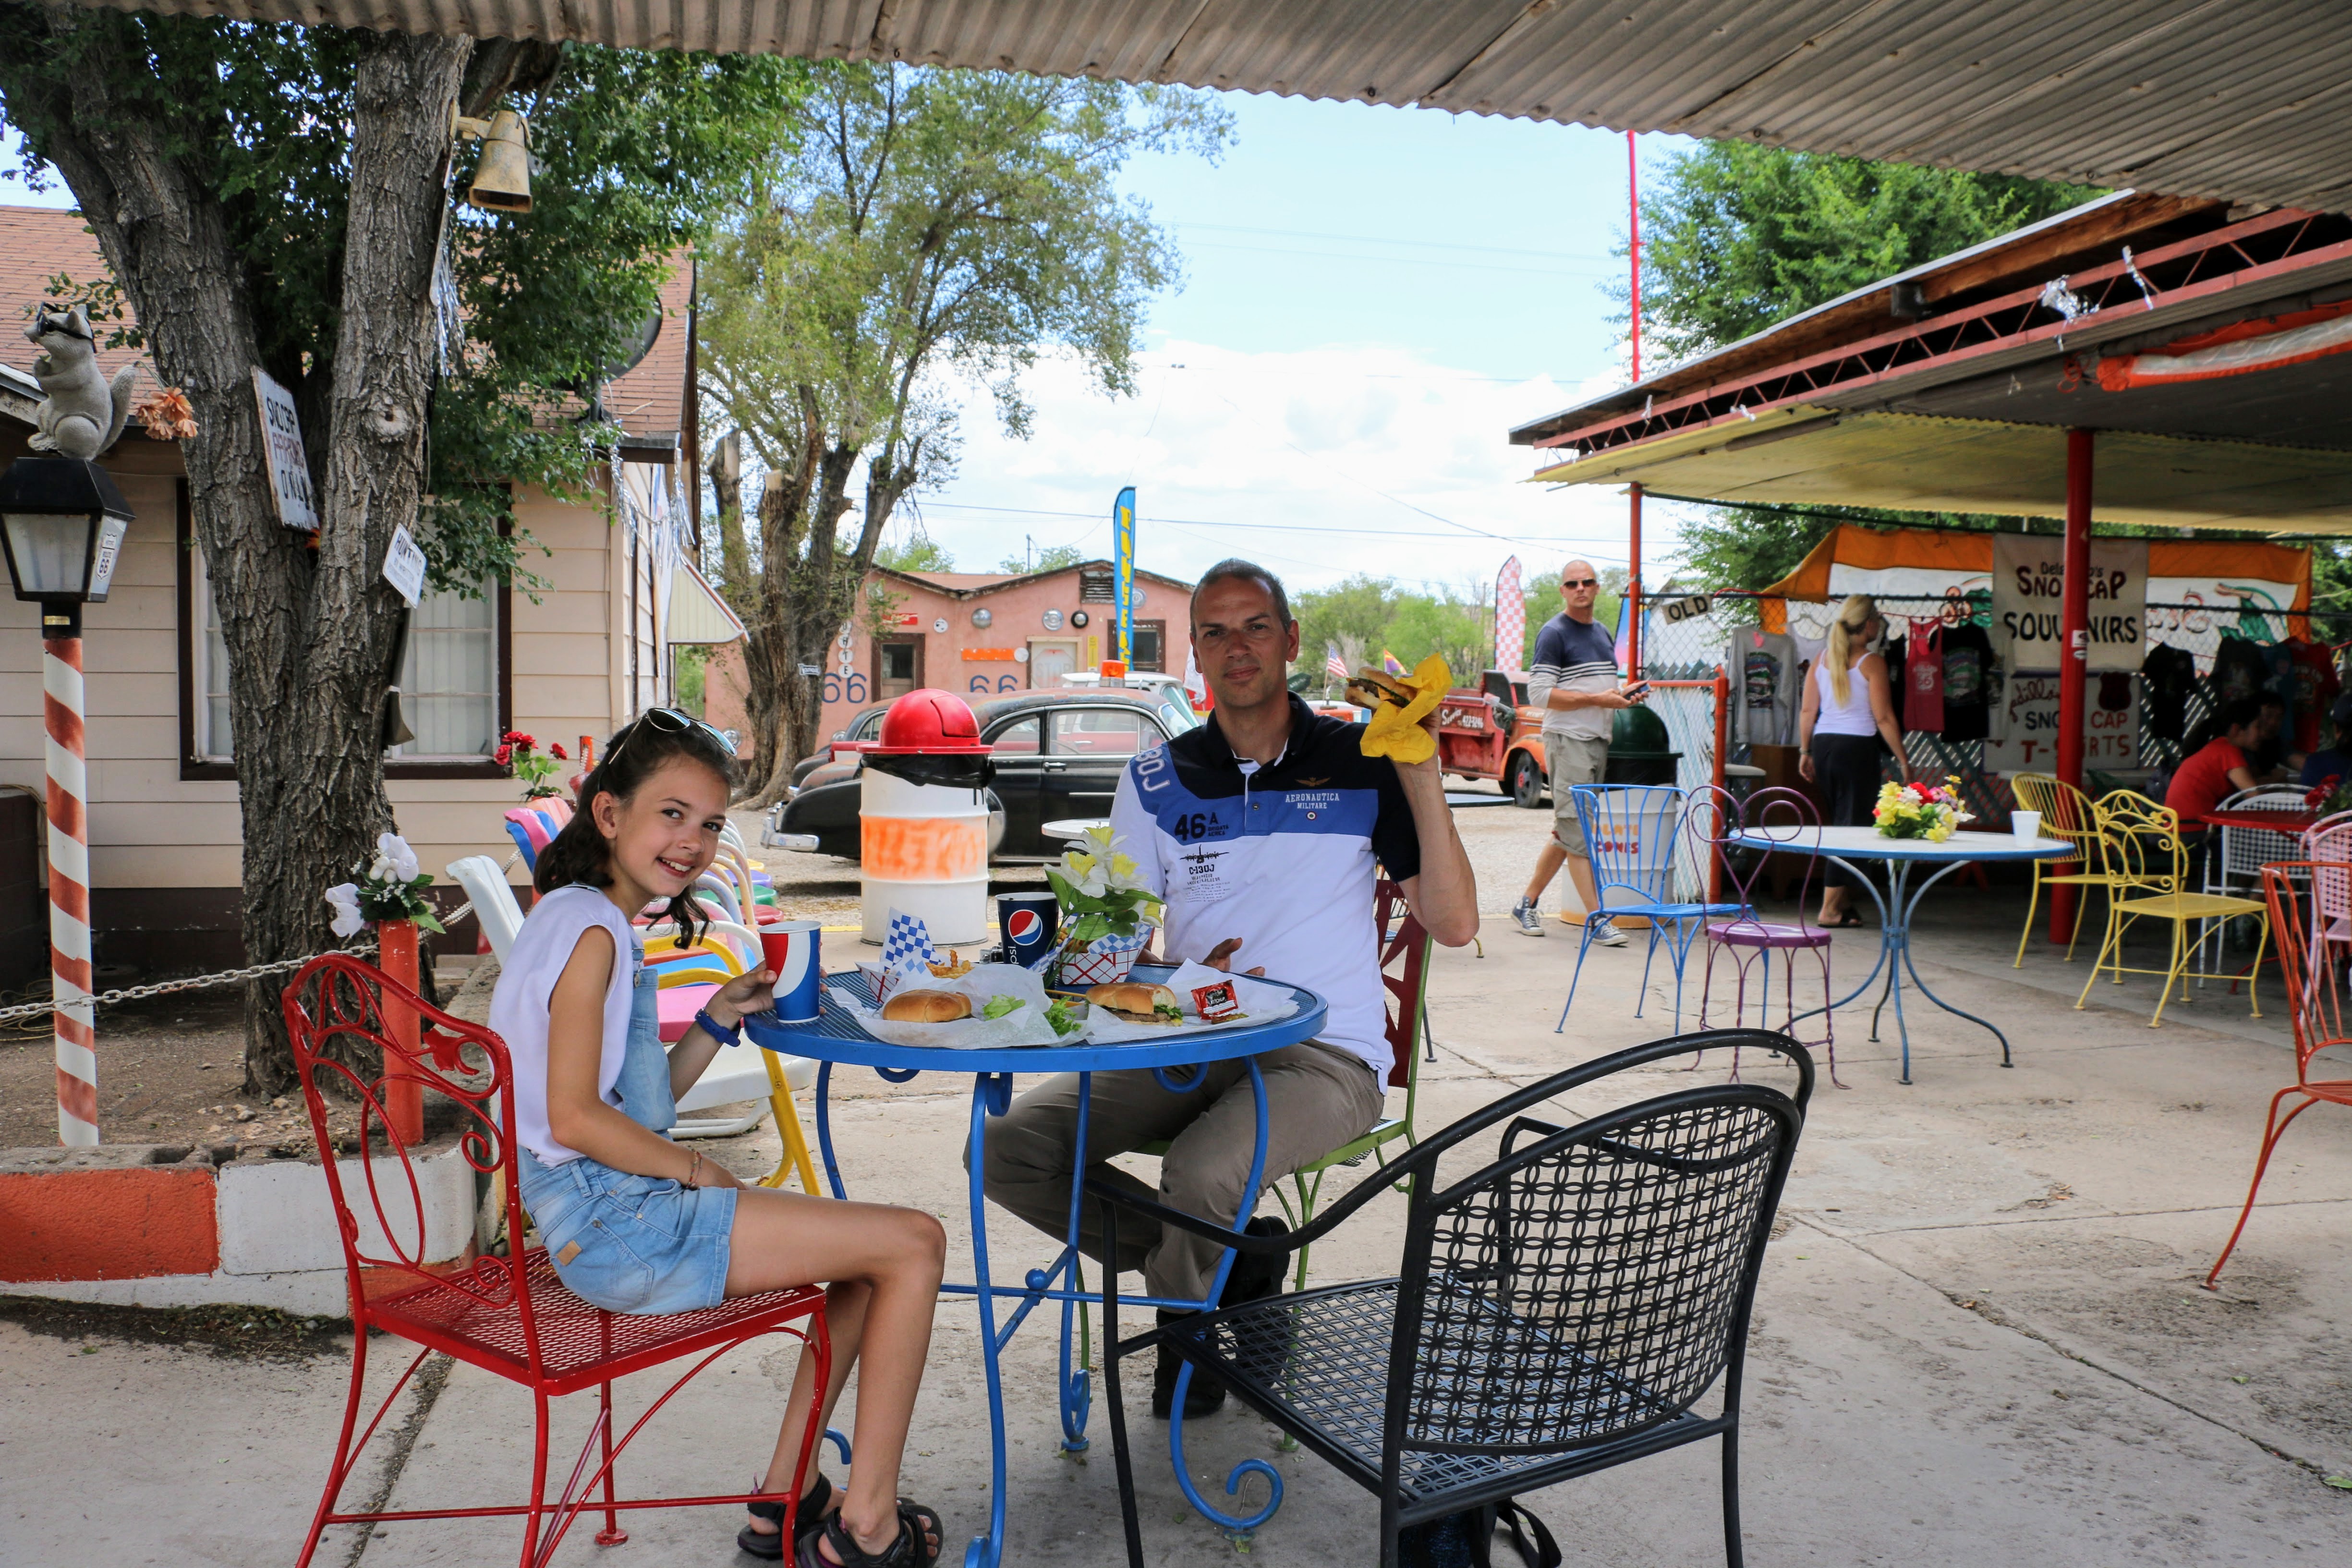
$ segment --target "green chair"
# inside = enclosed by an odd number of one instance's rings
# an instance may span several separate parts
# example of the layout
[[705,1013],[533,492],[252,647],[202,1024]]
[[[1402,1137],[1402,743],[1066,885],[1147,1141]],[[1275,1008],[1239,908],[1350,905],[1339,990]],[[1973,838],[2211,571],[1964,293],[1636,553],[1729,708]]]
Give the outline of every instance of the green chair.
[[[1392,1052],[1386,1085],[1407,1091],[1402,1118],[1383,1118],[1370,1131],[1291,1173],[1288,1193],[1278,1184],[1273,1187],[1295,1229],[1312,1223],[1325,1175],[1335,1166],[1358,1164],[1370,1154],[1385,1166],[1385,1146],[1400,1138],[1412,1145],[1427,963],[1432,940],[1409,910],[1400,885],[1382,878],[1376,885],[1375,913],[1388,1022],[1386,1032]],[[1310,1247],[1299,1249],[1292,1289],[1305,1289]]]
[[[1421,1020],[1424,1017],[1424,987],[1431,939],[1409,910],[1400,885],[1384,878],[1376,881],[1374,916],[1389,1020],[1386,1032],[1393,1053],[1386,1085],[1407,1090],[1402,1118],[1382,1120],[1366,1133],[1290,1174],[1291,1192],[1269,1183],[1295,1229],[1312,1222],[1325,1174],[1335,1166],[1358,1164],[1370,1154],[1385,1165],[1384,1146],[1402,1136],[1410,1147],[1413,1141]],[[1311,1247],[1300,1249],[1292,1288],[1303,1289]],[[1153,1141],[1138,1151],[1152,1157],[1164,1156],[1170,1145],[1166,1141]]]

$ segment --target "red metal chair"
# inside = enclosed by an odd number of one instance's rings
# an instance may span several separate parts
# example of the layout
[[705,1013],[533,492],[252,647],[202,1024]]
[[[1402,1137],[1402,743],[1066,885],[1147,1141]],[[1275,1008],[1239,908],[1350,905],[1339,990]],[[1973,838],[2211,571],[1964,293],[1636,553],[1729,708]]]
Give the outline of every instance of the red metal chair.
[[[2273,1095],[2252,1181],[2235,1227],[2204,1283],[2210,1289],[2242,1233],[2273,1152],[2289,1124],[2312,1105],[2326,1101],[2352,1107],[2352,1079],[2315,1080],[2311,1077],[2312,1058],[2322,1049],[2352,1042],[2346,1029],[2338,970],[2322,945],[2317,967],[2312,966],[2311,913],[2303,901],[2310,896],[2300,886],[2352,876],[2352,862],[2304,862],[2265,864],[2260,870],[2292,1018],[2297,1059],[2297,1082]],[[2280,1107],[2293,1096],[2299,1100],[2281,1117]]]
[[[306,964],[284,994],[282,1007],[343,1243],[353,1323],[353,1361],[347,1406],[324,1490],[297,1567],[307,1568],[327,1526],[427,1518],[522,1517],[521,1568],[541,1568],[583,1509],[602,1511],[601,1546],[625,1542],[618,1510],[747,1503],[759,1493],[625,1500],[614,1496],[615,1458],[672,1395],[727,1352],[759,1335],[778,1331],[803,1340],[814,1352],[822,1387],[830,1353],[819,1287],[736,1298],[707,1310],[656,1316],[617,1315],[593,1307],[562,1287],[542,1247],[477,1257],[470,1238],[456,1261],[427,1263],[425,1186],[384,1109],[387,1098],[423,1097],[425,1127],[457,1133],[459,1152],[475,1172],[497,1173],[509,1237],[527,1235],[517,1187],[510,1059],[498,1035],[446,1016],[363,962],[332,954]],[[530,1389],[536,1415],[530,1500],[495,1507],[340,1513],[334,1505],[371,1436],[424,1358],[436,1350]],[[595,1388],[600,1409],[558,1500],[546,1500],[551,1399]],[[422,1346],[354,1443],[372,1328]],[[614,1435],[613,1379],[689,1355],[699,1358],[616,1440]],[[359,1142],[354,1156],[335,1160],[327,1116],[329,1089],[358,1109]],[[818,1431],[811,1421],[798,1471],[806,1476]],[[790,1541],[798,1484],[787,1502],[785,1538]]]
[[[1831,932],[1808,920],[1805,910],[1818,859],[1822,824],[1812,802],[1801,792],[1784,787],[1760,790],[1743,801],[1711,784],[1693,793],[1694,821],[1703,824],[1706,840],[1723,868],[1722,876],[1739,910],[1734,917],[1711,919],[1705,927],[1708,949],[1700,1005],[1700,1027],[1748,1027],[1744,1010],[1749,969],[1761,961],[1759,1027],[1769,1030],[1769,989],[1774,954],[1780,954],[1784,990],[1783,1033],[1795,1034],[1794,981],[1799,952],[1811,952],[1817,959],[1823,986],[1822,1037],[1805,1045],[1826,1052],[1831,1083],[1844,1089],[1835,1071],[1831,990]],[[1760,919],[1753,894],[1762,881],[1769,856],[1730,843],[1742,834],[1768,838],[1801,860],[1792,922]],[[1733,1016],[1728,1026],[1710,1021],[1711,983],[1717,953],[1729,952],[1738,974]],[[1734,1047],[1731,1077],[1738,1079],[1738,1050]]]

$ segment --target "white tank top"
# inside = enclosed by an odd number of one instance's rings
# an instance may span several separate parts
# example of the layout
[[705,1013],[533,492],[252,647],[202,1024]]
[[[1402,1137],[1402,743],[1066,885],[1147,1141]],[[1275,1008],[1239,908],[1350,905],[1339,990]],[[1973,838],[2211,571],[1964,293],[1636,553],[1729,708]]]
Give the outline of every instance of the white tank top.
[[1867,736],[1876,733],[1876,725],[1871,711],[1868,686],[1857,665],[1850,670],[1848,679],[1849,699],[1843,705],[1838,704],[1825,657],[1815,663],[1813,672],[1819,687],[1819,706],[1814,733]]

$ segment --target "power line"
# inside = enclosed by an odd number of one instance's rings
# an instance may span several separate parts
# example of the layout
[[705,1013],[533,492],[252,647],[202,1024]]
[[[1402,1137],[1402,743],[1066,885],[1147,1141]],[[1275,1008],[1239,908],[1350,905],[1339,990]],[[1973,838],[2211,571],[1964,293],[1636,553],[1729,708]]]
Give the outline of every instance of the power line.
[[[1139,521],[1179,526],[1272,531],[1341,534],[1362,537],[1443,539],[1462,542],[1460,533],[1432,531],[1409,531],[1266,522],[1250,522],[1166,517],[1150,513]],[[1092,517],[1088,512],[933,501],[927,501],[926,507],[1015,515],[1078,518]],[[1597,538],[1547,539],[1486,534],[1498,542],[1538,548],[1609,542]]]
[[1178,221],[1173,227],[1214,232],[1260,235],[1336,242],[1454,250],[1540,258],[1566,258],[1581,260],[1605,260],[1610,258],[1583,253],[1535,248],[1513,248],[1456,242],[1352,235],[1323,231],[1300,231],[1269,227]]
[[1305,258],[1435,267],[1455,271],[1465,270],[1543,277],[1554,279],[1601,279],[1613,277],[1613,272],[1565,268],[1529,268],[1478,263],[1437,257],[1410,257],[1252,246],[1219,241],[1193,241],[1186,248],[1192,250],[1214,249]]

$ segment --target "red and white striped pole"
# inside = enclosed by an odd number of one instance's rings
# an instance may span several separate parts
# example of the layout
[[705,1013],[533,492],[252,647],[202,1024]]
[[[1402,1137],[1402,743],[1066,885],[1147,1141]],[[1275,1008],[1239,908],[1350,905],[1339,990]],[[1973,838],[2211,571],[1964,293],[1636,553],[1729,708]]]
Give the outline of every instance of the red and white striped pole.
[[94,1146],[99,1142],[92,976],[80,605],[46,600],[42,607],[53,1010],[60,1143],[70,1146]]

